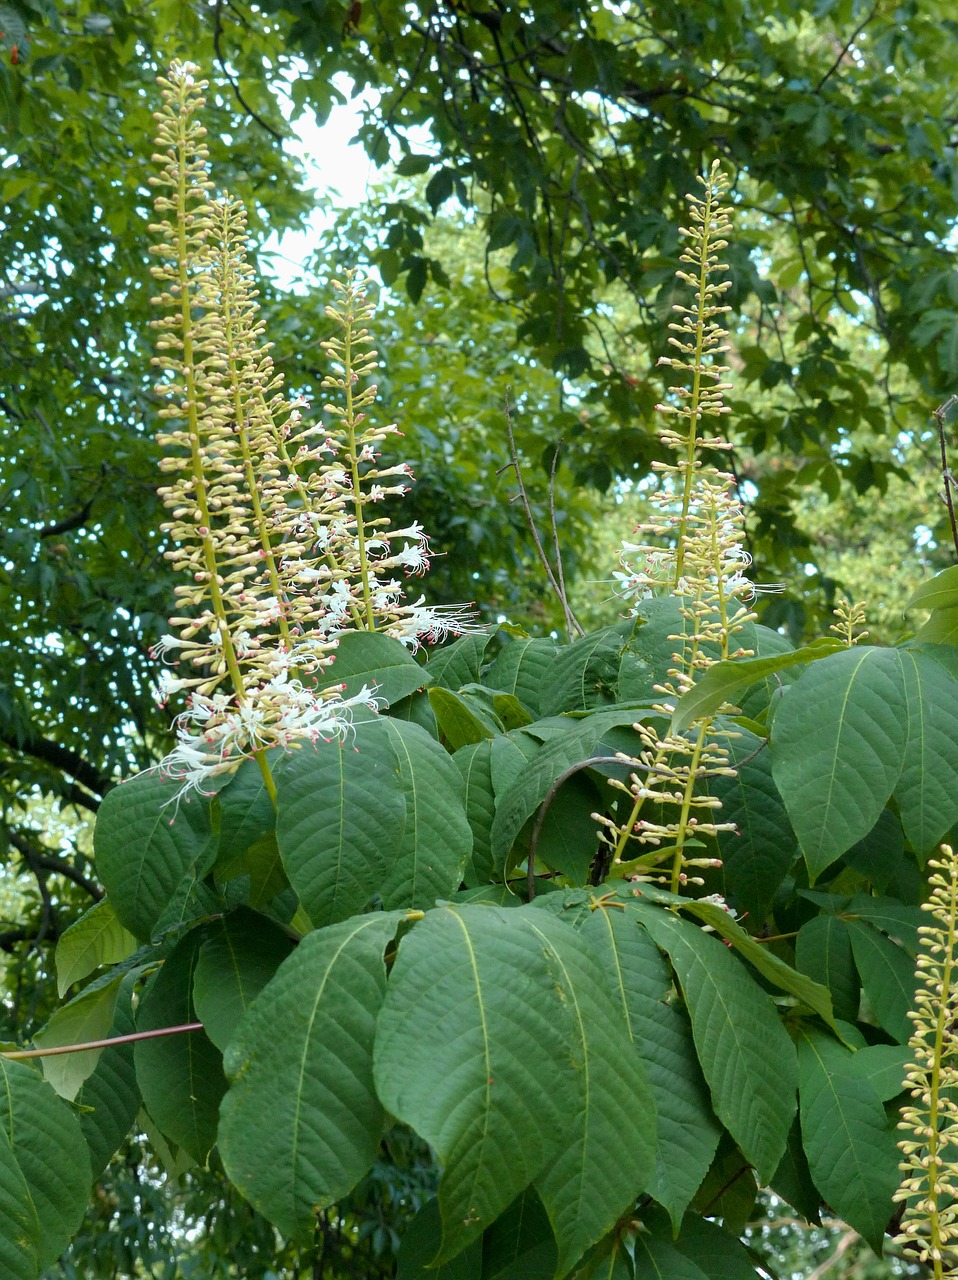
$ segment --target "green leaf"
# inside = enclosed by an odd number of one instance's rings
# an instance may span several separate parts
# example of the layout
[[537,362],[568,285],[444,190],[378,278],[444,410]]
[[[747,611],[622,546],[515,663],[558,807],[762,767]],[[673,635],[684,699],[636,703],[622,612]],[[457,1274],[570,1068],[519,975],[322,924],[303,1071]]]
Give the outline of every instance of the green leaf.
[[242,1193],[284,1233],[301,1242],[311,1239],[317,1209],[330,1206],[350,1191],[372,1164],[386,1120],[373,1088],[372,1053],[376,1020],[387,985],[383,952],[395,933],[402,913],[370,913],[316,931],[306,936],[253,1003],[227,1051],[226,1066],[232,1083],[222,1106],[218,1145],[228,1174]]
[[792,1206],[810,1223],[820,1225],[821,1196],[811,1179],[801,1133],[800,1118],[797,1114],[789,1132],[787,1148],[779,1167],[770,1182],[770,1187],[775,1193]]
[[929,853],[958,821],[958,788],[953,784],[958,772],[958,735],[954,732],[958,717],[958,655],[953,648],[941,646],[899,649],[903,669],[908,717],[908,728],[901,773],[894,791],[903,830],[919,857]]
[[481,1280],[553,1280],[558,1260],[555,1242],[549,1220],[541,1201],[534,1191],[527,1190],[485,1231],[482,1244],[482,1267]]
[[[125,976],[121,973],[108,982],[95,985],[56,1010],[42,1029],[35,1033],[33,1040],[37,1048],[50,1048],[102,1039],[108,1035],[113,1024],[115,1007],[120,986]],[[51,1056],[41,1059],[43,1075],[61,1097],[73,1102],[83,1082],[95,1071],[102,1050],[96,1049]]]
[[293,949],[293,942],[280,927],[253,910],[242,907],[207,926],[197,959],[193,980],[193,998],[196,1014],[213,1044],[223,1052],[249,1006]]
[[656,943],[668,954],[681,986],[692,1023],[693,1035],[701,1066],[712,1095],[715,1112],[765,1183],[772,1176],[781,1159],[795,1107],[796,1066],[794,1049],[771,1002],[722,943],[664,910],[646,907],[640,916]]
[[[137,1080],[148,1113],[163,1136],[185,1149],[196,1162],[204,1163],[215,1140],[218,1109],[225,1087],[221,1056],[203,1031],[190,1031],[139,1041],[133,1049]],[[191,993],[203,930],[196,928],[179,941],[144,992],[137,1009],[136,1025],[138,1031],[178,1026],[197,1021]]]
[[558,650],[549,670],[548,681],[542,686],[540,696],[541,713],[545,716],[576,710],[587,710],[612,702],[616,691],[619,667],[626,641],[632,630],[632,624],[629,620],[585,636],[573,643]]
[[137,938],[121,925],[109,899],[104,899],[93,906],[61,935],[56,945],[55,960],[57,975],[58,994],[61,998],[72,984],[80,981],[101,966],[115,964],[133,955],[138,946]]
[[400,1247],[397,1268],[397,1280],[483,1280],[482,1273],[483,1241],[476,1239],[464,1250],[441,1266],[431,1266],[441,1234],[442,1226],[438,1200],[434,1198],[425,1203],[415,1216],[404,1234]]
[[[249,872],[248,850],[275,831],[275,812],[260,765],[254,759],[243,762],[229,783],[218,793],[219,813],[219,841],[216,861],[212,872],[218,884]],[[282,752],[274,751],[267,756],[271,765],[281,758]]]
[[21,1170],[6,1132],[0,1127],[0,1274],[12,1280],[36,1280],[40,1270],[40,1223],[28,1184]]
[[826,637],[812,642],[804,648],[751,659],[732,659],[716,663],[709,667],[697,684],[679,699],[674,712],[670,731],[674,734],[683,733],[694,721],[716,714],[725,703],[735,703],[737,694],[778,671],[797,665],[810,663],[836,652],[844,647],[839,639]]
[[913,641],[938,645],[958,645],[958,606],[933,611],[927,620],[914,635]]
[[277,795],[277,840],[285,871],[313,925],[334,923],[361,911],[379,889],[384,875],[398,849],[404,823],[405,801],[400,771],[384,720],[355,725],[354,742],[304,747],[288,756],[274,772]]
[[101,803],[94,832],[97,872],[107,890],[119,923],[142,941],[149,941],[154,928],[184,881],[191,882],[194,872],[205,873],[215,854],[216,842],[211,828],[210,803],[205,797],[186,797],[176,804],[175,799],[183,784],[163,777],[156,770],[133,778],[112,789]]
[[452,760],[459,770],[464,786],[464,808],[472,833],[473,841],[471,858],[464,873],[464,880],[469,885],[479,885],[494,879],[495,865],[491,854],[490,835],[495,812],[495,800],[492,782],[491,758],[494,740],[487,740],[476,744],[468,744],[453,755]]
[[443,1263],[467,1246],[530,1184],[547,1160],[556,1158],[574,1099],[563,999],[549,953],[519,911],[485,906],[447,907],[432,910],[401,943],[379,1022],[374,1057],[377,1092],[385,1107],[432,1145],[443,1168],[439,1191],[443,1238],[436,1241],[430,1262]]
[[[22,1063],[0,1058],[0,1133],[8,1142],[25,1181],[39,1227],[38,1263],[41,1270],[55,1262],[81,1224],[87,1205],[91,1178],[90,1161],[85,1141],[73,1111],[38,1073]],[[17,1205],[19,1220],[33,1217],[20,1201]],[[16,1177],[7,1177],[18,1200],[21,1189]],[[32,1223],[25,1222],[29,1237],[21,1243],[29,1250],[32,1240]]]
[[557,650],[556,642],[547,638],[516,638],[507,643],[486,673],[485,680],[489,687],[513,693],[533,715],[541,714],[540,698],[544,680],[551,672]]
[[379,887],[384,908],[429,908],[439,898],[447,897],[459,887],[472,850],[473,836],[463,805],[463,785],[460,773],[452,757],[418,725],[384,720],[399,767],[405,802],[405,818],[398,848],[385,871]]
[[452,644],[432,651],[425,666],[431,684],[456,692],[466,685],[480,680],[483,656],[493,637],[493,632],[476,635],[472,634],[463,636]]
[[862,982],[864,993],[873,1014],[879,1025],[902,1044],[908,1043],[913,1027],[908,1015],[912,1007],[916,985],[914,961],[902,949],[869,924],[850,919],[847,923],[855,960]]
[[343,685],[343,697],[355,696],[364,685],[370,687],[381,706],[388,706],[430,683],[430,677],[400,641],[380,633],[367,631],[346,631],[340,636],[335,653],[335,661],[325,674],[327,687],[331,684]]
[[899,779],[907,729],[900,653],[862,646],[838,652],[808,668],[789,690],[776,715],[772,737],[773,775],[803,850],[812,883],[836,859],[872,829]]
[[[683,1222],[681,1231],[671,1243],[677,1252],[700,1268],[710,1280],[755,1280],[757,1273],[745,1247],[725,1229],[697,1215],[688,1215]],[[671,1240],[672,1234],[668,1217],[654,1211],[643,1211],[642,1217],[643,1225],[650,1229],[653,1235],[665,1240]]]
[[857,871],[879,892],[884,892],[902,865],[905,853],[904,837],[898,816],[886,807],[870,832],[843,855],[845,864]]
[[570,718],[568,728],[549,740],[523,769],[498,805],[490,837],[493,856],[498,867],[505,865],[505,858],[522,828],[542,802],[554,782],[569,766],[590,757],[603,734],[612,727],[633,723],[638,713],[634,710],[612,710],[589,715],[577,720]]
[[771,756],[754,734],[738,729],[742,737],[731,742],[731,760],[737,771],[735,777],[712,779],[709,792],[722,802],[721,819],[735,824],[736,831],[719,833],[719,850],[722,860],[726,896],[755,920],[765,920],[775,892],[788,872],[797,852],[797,841],[773,778]]
[[[93,1073],[84,1083],[76,1099],[81,1130],[89,1148],[93,1177],[97,1178],[128,1134],[133,1125],[140,1107],[141,1099],[136,1080],[133,1044],[127,1043],[104,1049]],[[135,1031],[131,1002],[136,975],[126,975],[116,1004],[110,1037],[127,1035]]]
[[[546,811],[534,852],[536,861],[550,870],[557,871],[572,884],[583,885],[587,882],[590,868],[599,848],[596,832],[596,822],[592,815],[604,799],[597,786],[581,772],[566,780],[556,794]],[[508,873],[518,860],[515,849],[505,865]]]
[[909,598],[904,607],[904,611],[919,607],[930,610],[937,610],[958,607],[958,566],[950,566],[922,584]]
[[655,1171],[647,1189],[668,1212],[676,1229],[710,1166],[721,1134],[694,1048],[688,1015],[678,1002],[668,1000],[673,980],[669,966],[634,914],[610,907],[582,913],[581,931],[593,948],[614,995],[623,1007],[635,1053],[641,1058],[650,1082],[657,1118],[657,1147]]
[[850,1022],[857,1021],[860,1003],[860,983],[854,963],[850,937],[844,921],[835,915],[819,915],[805,922],[799,930],[796,940],[796,968],[827,988],[831,993],[835,1016]]
[[926,922],[926,914],[920,906],[912,906],[895,898],[864,894],[856,894],[849,899],[841,912],[846,919],[862,919],[896,940],[913,959],[917,956],[919,947],[919,930]]
[[583,936],[553,917],[528,906],[512,914],[525,916],[540,938],[569,1020],[566,1029],[567,1054],[571,1057],[577,1096],[563,1118],[563,1145],[534,1183],[548,1214],[557,1243],[559,1256],[557,1275],[565,1275],[586,1249],[607,1234],[654,1177],[656,1124],[654,1096],[640,1057],[635,1054],[626,1012],[606,986],[602,966]]
[[882,1248],[882,1238],[893,1211],[892,1196],[899,1183],[898,1152],[882,1103],[872,1085],[854,1069],[856,1054],[845,1049],[830,1037],[808,1028],[802,1028],[799,1041],[800,1109],[803,1138],[812,1178],[832,1210],[857,1230],[879,1254]]
[[440,730],[451,751],[455,752],[464,746],[490,738],[503,731],[503,727],[496,723],[496,718],[475,702],[445,688],[429,688],[429,699],[437,718]]
[[677,1250],[665,1235],[652,1236],[645,1232],[640,1232],[636,1238],[634,1246],[635,1270],[635,1280],[710,1280],[709,1276],[695,1263]]
[[873,1087],[878,1097],[883,1103],[896,1098],[904,1092],[906,1068],[914,1056],[909,1046],[874,1045],[857,1049],[853,1058],[854,1072],[856,1078],[866,1081]]

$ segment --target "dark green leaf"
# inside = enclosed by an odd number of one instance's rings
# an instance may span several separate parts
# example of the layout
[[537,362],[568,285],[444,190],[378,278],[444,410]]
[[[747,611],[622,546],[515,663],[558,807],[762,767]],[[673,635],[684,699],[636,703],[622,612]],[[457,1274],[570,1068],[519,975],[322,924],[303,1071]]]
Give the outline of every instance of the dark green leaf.
[[901,947],[892,942],[876,928],[855,919],[847,922],[857,969],[860,975],[865,996],[874,1018],[880,1026],[901,1043],[907,1043],[911,1035],[913,1025],[907,1016],[912,1007],[916,984],[914,962]]
[[387,706],[406,697],[431,681],[425,669],[419,665],[400,641],[376,632],[362,631],[347,631],[339,638],[334,663],[327,673],[330,678],[326,683],[343,684],[343,697],[355,696],[364,686],[369,687],[382,706]]
[[208,1037],[220,1051],[224,1052],[237,1025],[252,1002],[293,948],[292,940],[280,927],[253,910],[243,907],[209,924],[196,961],[192,993],[197,1018],[202,1021]]

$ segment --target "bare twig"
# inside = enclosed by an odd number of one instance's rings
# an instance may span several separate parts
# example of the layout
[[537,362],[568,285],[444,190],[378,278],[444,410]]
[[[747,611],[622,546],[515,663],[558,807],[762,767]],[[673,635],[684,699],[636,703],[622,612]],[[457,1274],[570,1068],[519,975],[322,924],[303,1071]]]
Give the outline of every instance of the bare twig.
[[283,134],[278,131],[258,114],[243,97],[237,81],[228,68],[222,52],[220,43],[223,31],[221,11],[222,7],[222,0],[217,0],[214,11],[213,45],[216,58],[221,70],[231,87],[238,102],[251,118],[272,136],[277,142],[284,143],[286,139]]
[[559,455],[563,443],[560,439],[554,451],[551,465],[548,492],[550,522],[557,577],[566,621],[567,628],[576,630],[580,637],[585,633],[576,618],[568,602],[561,551],[557,528],[555,494],[556,473]]
[[126,1034],[120,1036],[52,1047],[26,1050],[0,1051],[0,1057],[15,1060],[24,1060],[106,1048],[139,1041],[195,1031],[204,1029],[204,1024],[200,1022],[189,1023]]
[[507,393],[505,404],[505,420],[511,460],[501,471],[511,466],[515,473],[519,496],[539,559],[545,570],[550,585],[563,608],[568,636],[571,643],[577,633],[580,637],[585,633],[572,613],[564,589],[553,570],[542,544],[525,487],[511,420],[511,409]]
[[957,483],[948,463],[944,426],[945,417],[958,401],[958,395],[952,395],[934,411],[933,415],[937,425],[940,449],[941,465],[944,489],[939,495],[947,508],[951,528],[953,544],[958,555],[958,523],[956,517],[952,488]]
[[9,843],[19,852],[29,866],[67,878],[84,890],[96,901],[102,900],[103,892],[98,885],[86,877],[69,863],[58,857],[44,853],[33,845],[19,832],[11,830],[8,834]]

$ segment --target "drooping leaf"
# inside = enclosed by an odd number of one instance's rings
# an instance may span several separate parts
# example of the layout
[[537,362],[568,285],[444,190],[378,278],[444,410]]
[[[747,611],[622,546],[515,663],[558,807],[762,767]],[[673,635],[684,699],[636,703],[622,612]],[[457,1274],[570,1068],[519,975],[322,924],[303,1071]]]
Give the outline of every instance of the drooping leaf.
[[894,791],[904,833],[920,858],[929,853],[958,821],[958,789],[953,785],[958,769],[958,735],[954,732],[958,712],[958,653],[949,646],[925,646],[899,649],[903,671],[908,720],[907,738],[901,772]]
[[672,719],[671,733],[683,733],[695,720],[716,714],[724,703],[735,703],[739,694],[751,686],[781,670],[794,666],[810,663],[834,653],[843,647],[842,641],[833,637],[826,637],[812,642],[801,649],[777,653],[773,656],[730,660],[716,663],[708,668],[700,680],[678,700]]
[[850,938],[844,921],[835,915],[822,914],[807,921],[799,929],[796,941],[796,967],[815,981],[827,987],[831,993],[835,1016],[851,1022],[857,1021],[860,1002],[860,982],[855,968]]
[[444,688],[430,688],[429,693],[430,702],[435,713],[440,730],[450,749],[454,752],[471,743],[477,743],[503,732],[503,726],[497,722],[496,717],[475,701]]
[[466,685],[479,682],[483,657],[493,637],[493,632],[478,634],[467,634],[454,642],[432,652],[425,668],[432,684],[456,692]]
[[[39,1225],[37,1259],[41,1270],[55,1262],[79,1227],[86,1209],[91,1179],[90,1159],[76,1116],[39,1073],[22,1063],[0,1057],[0,1134],[8,1141],[27,1187],[30,1200]],[[27,1231],[23,1252],[28,1256],[32,1243],[32,1213],[22,1205],[22,1185],[8,1170],[8,1183],[18,1217]]]
[[532,1189],[523,1193],[485,1232],[482,1243],[482,1280],[553,1280],[558,1260],[555,1242],[549,1220],[541,1201]]
[[210,802],[204,797],[186,798],[174,803],[182,784],[153,771],[128,780],[108,793],[98,812],[94,836],[97,870],[120,924],[142,941],[149,941],[155,927],[183,881],[207,870],[217,848],[210,821]]
[[891,897],[867,894],[855,894],[845,903],[842,913],[847,919],[863,919],[900,944],[910,957],[916,957],[919,949],[919,930],[926,922],[926,915],[922,908]]
[[789,1132],[787,1147],[779,1166],[769,1185],[776,1194],[793,1207],[810,1223],[819,1224],[822,1198],[811,1178],[802,1138],[800,1116],[796,1115]]
[[[134,1056],[138,1086],[148,1113],[162,1134],[189,1153],[195,1161],[204,1162],[215,1140],[219,1104],[226,1087],[220,1054],[203,1031],[197,1030],[137,1041]],[[146,988],[137,1008],[136,1025],[138,1031],[180,1026],[197,1021],[191,993],[199,949],[204,936],[203,929],[194,929],[180,940]]]
[[425,669],[417,663],[408,650],[400,641],[377,632],[365,631],[346,631],[340,636],[336,650],[335,661],[325,674],[327,684],[344,685],[343,696],[348,698],[356,695],[365,686],[370,688],[382,707],[388,706],[430,683],[430,677]]
[[308,934],[252,1004],[227,1051],[226,1064],[231,1084],[220,1111],[219,1148],[230,1177],[245,1196],[285,1233],[298,1240],[309,1239],[317,1208],[327,1207],[348,1193],[372,1163],[386,1120],[373,1088],[372,1052],[376,1021],[387,983],[383,953],[401,918],[400,912],[361,915]]
[[209,924],[199,950],[193,977],[193,1000],[197,1018],[203,1022],[207,1036],[221,1052],[225,1051],[236,1027],[253,1001],[293,949],[293,942],[280,927],[253,910],[242,907]]
[[[676,1251],[700,1268],[712,1280],[755,1280],[756,1272],[748,1253],[744,1246],[725,1229],[697,1215],[688,1215],[683,1222],[681,1231],[672,1243]],[[667,1216],[654,1211],[643,1213],[643,1223],[654,1236],[668,1240],[673,1236]]]
[[861,646],[839,652],[811,665],[788,691],[776,715],[772,737],[773,776],[801,845],[812,881],[873,827],[899,779],[907,731],[901,661],[898,651]]
[[892,942],[877,929],[858,920],[849,920],[847,924],[857,969],[861,977],[864,993],[873,1014],[879,1025],[901,1043],[908,1043],[913,1026],[907,1015],[913,1005],[916,983],[914,962],[901,947]]
[[918,629],[913,638],[916,642],[938,645],[953,645],[958,646],[958,607],[949,607],[933,610],[925,623]]
[[[587,883],[590,867],[600,846],[595,833],[597,825],[593,815],[602,800],[601,794],[593,782],[580,772],[564,782],[545,811],[534,850],[536,860],[550,870],[558,872],[572,884],[581,885]],[[517,861],[514,850],[506,865],[507,872]]]
[[415,1216],[404,1234],[400,1247],[397,1266],[397,1280],[484,1280],[482,1269],[483,1243],[481,1239],[474,1240],[467,1248],[438,1267],[431,1266],[442,1231],[442,1225],[438,1200],[434,1198],[426,1202]]
[[895,1137],[880,1100],[870,1082],[854,1069],[857,1055],[844,1048],[833,1039],[810,1028],[803,1028],[799,1038],[800,1110],[804,1144],[813,1180],[832,1209],[863,1235],[877,1253],[881,1251],[882,1237],[893,1212],[892,1195],[900,1181]]
[[865,877],[878,892],[883,893],[892,879],[901,868],[905,853],[904,837],[898,816],[887,807],[882,812],[872,830],[843,855],[844,862]]
[[692,1203],[692,1210],[700,1214],[713,1214],[722,1219],[724,1229],[736,1235],[741,1235],[754,1213],[758,1190],[755,1172],[750,1162],[727,1132],[723,1132],[715,1158]]
[[[97,1178],[132,1128],[141,1104],[141,1098],[136,1079],[133,1043],[110,1046],[102,1052],[94,1072],[84,1081],[76,1100],[81,1130],[88,1145],[93,1176]],[[131,1002],[136,977],[129,974],[124,980],[116,1003],[110,1038],[127,1035],[135,1031]]]
[[635,1271],[635,1280],[710,1280],[709,1276],[694,1262],[678,1251],[665,1235],[650,1235],[640,1231],[634,1243]]
[[464,873],[464,880],[469,885],[480,885],[492,879],[495,871],[490,844],[490,834],[495,812],[495,799],[492,781],[491,758],[493,741],[488,739],[476,744],[470,744],[456,752],[452,758],[462,777],[464,788],[464,808],[473,838],[471,857]]
[[[120,985],[125,975],[121,973],[104,983],[96,983],[69,1002],[55,1010],[48,1022],[32,1037],[37,1048],[48,1048],[76,1044],[102,1039],[108,1035],[114,1021],[114,1012]],[[73,1101],[85,1079],[95,1071],[102,1050],[95,1049],[49,1056],[41,1059],[44,1077],[62,1098]]]
[[0,1274],[12,1280],[35,1280],[40,1271],[40,1224],[30,1189],[18,1163],[6,1131],[0,1127]]
[[[219,811],[219,839],[217,855],[212,872],[217,882],[223,882],[248,872],[247,850],[275,831],[275,812],[261,768],[254,759],[243,762],[230,782],[218,793]],[[275,763],[282,753],[274,751],[269,754],[270,764]]]
[[439,898],[446,898],[459,887],[473,848],[473,834],[465,811],[462,778],[452,757],[418,725],[388,720],[383,721],[398,763],[405,802],[405,816],[399,845],[380,882],[379,891],[384,908],[429,908]]
[[564,1275],[591,1245],[606,1235],[655,1176],[656,1124],[654,1096],[640,1056],[634,1053],[627,1013],[605,983],[601,964],[585,937],[556,918],[530,907],[519,908],[539,937],[559,990],[565,998],[567,1054],[571,1055],[577,1096],[563,1120],[563,1146],[534,1181],[556,1236],[559,1258],[557,1275]]
[[551,665],[548,678],[540,689],[540,708],[543,716],[571,711],[592,709],[611,703],[615,696],[620,662],[627,639],[633,627],[630,621],[601,629],[559,649]]
[[355,725],[355,742],[320,744],[316,749],[306,746],[288,756],[274,772],[277,795],[277,840],[284,867],[307,915],[314,925],[334,923],[362,910],[380,886],[384,873],[398,850],[405,813],[404,788],[385,722],[375,721]]
[[921,584],[909,598],[904,607],[904,611],[919,607],[930,610],[958,607],[958,566],[951,566]]
[[720,941],[668,912],[650,907],[641,911],[641,919],[657,944],[669,955],[689,1011],[697,1054],[712,1095],[715,1112],[765,1182],[772,1176],[781,1158],[795,1107],[796,1053],[770,1000]]
[[732,761],[737,771],[735,777],[713,779],[709,792],[722,802],[721,821],[735,823],[736,831],[722,831],[718,837],[726,894],[739,908],[758,920],[764,919],[774,894],[787,873],[797,853],[797,841],[772,776],[771,756],[754,734],[739,729],[742,737],[732,743]]
[[688,1015],[679,1003],[668,999],[673,980],[668,964],[634,914],[612,908],[583,912],[581,928],[594,950],[615,997],[622,1003],[635,1050],[646,1070],[654,1098],[657,1121],[657,1146],[655,1170],[647,1189],[669,1213],[676,1229],[711,1163],[721,1133],[695,1051]]
[[548,638],[515,638],[506,644],[487,672],[484,680],[490,687],[513,693],[534,716],[541,715],[541,691],[544,687],[544,680],[551,671],[557,648],[555,641]]
[[109,899],[103,899],[92,907],[62,934],[58,940],[55,953],[58,993],[61,998],[72,984],[80,981],[101,966],[117,963],[134,954],[138,945],[137,939],[121,925]]

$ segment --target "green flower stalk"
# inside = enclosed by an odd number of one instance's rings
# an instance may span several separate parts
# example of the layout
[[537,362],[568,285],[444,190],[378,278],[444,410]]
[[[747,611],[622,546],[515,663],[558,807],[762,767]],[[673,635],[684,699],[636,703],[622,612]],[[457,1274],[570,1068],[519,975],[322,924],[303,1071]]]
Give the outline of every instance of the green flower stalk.
[[935,922],[919,929],[921,944],[917,968],[919,985],[913,1010],[909,1015],[915,1026],[909,1044],[913,1059],[907,1069],[905,1085],[911,1095],[898,1126],[906,1135],[898,1144],[903,1156],[901,1167],[905,1177],[894,1198],[905,1205],[898,1242],[931,1267],[935,1279],[956,1273],[958,1255],[948,1247],[958,1240],[958,1008],[958,859],[950,845],[941,845],[941,859],[929,860],[931,897],[923,906]]
[[166,556],[183,577],[176,589],[177,613],[154,652],[178,670],[164,672],[161,699],[186,691],[188,708],[176,718],[177,745],[161,766],[188,789],[202,790],[209,780],[254,755],[271,787],[264,751],[308,739],[341,739],[350,732],[352,705],[376,702],[368,687],[344,701],[341,686],[317,679],[333,661],[339,637],[348,628],[380,629],[415,649],[423,641],[476,628],[471,615],[457,608],[433,610],[405,603],[396,571],[422,573],[428,565],[428,542],[419,524],[393,531],[387,518],[368,519],[367,505],[405,492],[410,473],[405,464],[382,468],[376,446],[399,428],[363,425],[377,392],[367,377],[377,365],[364,322],[373,314],[354,272],[340,286],[342,309],[326,308],[340,334],[323,343],[336,368],[322,384],[340,391],[343,405],[326,405],[333,428],[304,420],[305,399],[288,400],[270,356],[248,255],[246,213],[238,200],[211,198],[205,132],[198,119],[205,85],[191,64],[175,64],[161,84],[165,107],[157,115],[157,214],[154,277],[158,284],[157,363],[167,375],[156,389],[164,399],[161,467],[168,481],[159,491],[171,515],[161,527],[173,544]]
[[[671,324],[669,343],[679,354],[662,357],[659,362],[687,376],[689,384],[673,388],[674,403],[656,406],[670,421],[658,434],[675,461],[652,463],[660,482],[652,501],[659,511],[637,528],[640,540],[623,543],[616,591],[636,617],[640,600],[668,592],[678,598],[684,624],[666,683],[656,688],[664,699],[658,710],[670,717],[679,697],[691,687],[700,672],[715,662],[752,653],[736,645],[735,637],[754,616],[749,606],[758,591],[744,574],[751,560],[744,548],[744,513],[733,493],[735,478],[701,462],[700,450],[729,450],[732,445],[702,424],[729,412],[723,401],[729,367],[718,362],[729,346],[720,317],[730,309],[720,302],[729,285],[720,256],[731,230],[729,212],[722,202],[728,183],[717,161],[703,182],[703,195],[690,197],[690,227],[680,230],[687,241],[678,278],[695,289],[693,306],[675,305],[680,320]],[[657,732],[637,724],[644,748],[637,758],[621,757],[636,768],[628,782],[610,784],[633,798],[626,821],[596,815],[602,826],[599,836],[612,846],[614,874],[667,878],[674,893],[687,883],[703,884],[701,876],[689,876],[687,869],[720,865],[715,858],[694,856],[701,837],[735,829],[733,824],[714,820],[720,802],[702,791],[709,778],[735,775],[720,739],[735,736],[716,729],[710,716],[694,723],[690,738]],[[632,841],[652,849],[630,860],[625,852]],[[644,815],[650,802],[663,808],[652,819]]]

